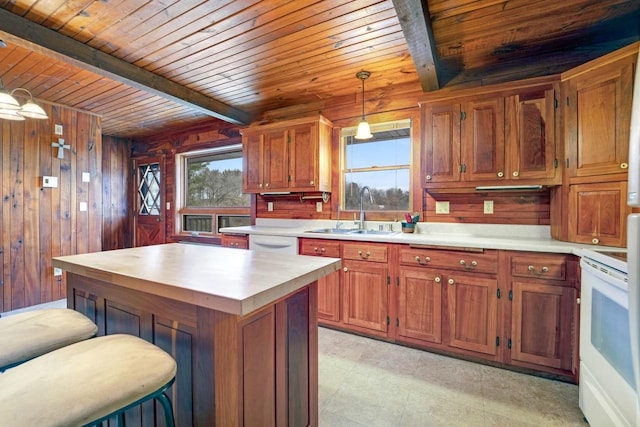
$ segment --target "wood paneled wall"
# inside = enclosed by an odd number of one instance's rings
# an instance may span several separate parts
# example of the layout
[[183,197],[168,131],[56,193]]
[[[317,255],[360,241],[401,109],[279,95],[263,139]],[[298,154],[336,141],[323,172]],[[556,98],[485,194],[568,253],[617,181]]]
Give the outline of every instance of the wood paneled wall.
[[[428,222],[445,222],[491,224],[543,225],[550,225],[550,197],[549,190],[529,192],[503,192],[435,194],[425,193],[424,219]],[[436,201],[443,202],[449,202],[449,214],[436,213]],[[484,214],[484,201],[493,201],[493,214]]]
[[102,135],[103,146],[102,155],[103,198],[102,211],[103,216],[102,239],[102,250],[108,250],[132,247],[133,237],[132,231],[133,215],[131,199],[131,192],[133,176],[131,161],[131,150],[132,144],[131,140]]
[[[127,209],[126,183],[121,180],[103,180],[103,161],[109,165],[106,177],[121,176],[129,162],[129,150],[124,143],[115,143],[115,153],[109,143],[105,153],[100,128],[100,117],[82,112],[47,104],[43,105],[50,118],[46,120],[28,119],[22,122],[0,120],[0,137],[2,172],[0,176],[3,198],[0,207],[0,240],[2,249],[0,267],[0,312],[65,298],[65,286],[62,276],[54,276],[51,257],[102,250],[103,246],[103,218],[109,219],[112,228],[114,223],[119,223],[117,232],[122,234],[115,239],[110,231],[109,248],[124,247],[128,220],[114,213]],[[52,147],[52,142],[57,142],[59,137],[72,148],[64,150],[64,159],[57,158],[57,148]],[[57,188],[44,188],[42,176],[57,177]],[[105,212],[103,201],[106,196],[114,211]],[[55,124],[62,126],[62,135],[54,135]],[[83,173],[89,173],[89,182],[83,181]],[[80,204],[86,204],[86,210],[80,211]],[[114,200],[111,194],[121,194]]]

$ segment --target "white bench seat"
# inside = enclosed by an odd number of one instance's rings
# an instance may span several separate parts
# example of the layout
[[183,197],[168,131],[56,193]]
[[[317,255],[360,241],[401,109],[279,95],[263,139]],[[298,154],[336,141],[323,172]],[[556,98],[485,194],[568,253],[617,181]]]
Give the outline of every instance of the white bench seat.
[[173,382],[176,372],[176,362],[171,356],[158,347],[142,339],[129,335],[116,334],[85,340],[42,355],[8,370],[0,375],[0,424],[14,427],[41,426],[69,426],[90,425],[142,401],[157,397],[162,403],[166,417],[169,410],[172,424],[173,416],[170,403],[162,391]]
[[0,371],[56,349],[93,337],[97,331],[97,326],[84,315],[74,310],[63,308],[55,308],[30,311],[0,318]]

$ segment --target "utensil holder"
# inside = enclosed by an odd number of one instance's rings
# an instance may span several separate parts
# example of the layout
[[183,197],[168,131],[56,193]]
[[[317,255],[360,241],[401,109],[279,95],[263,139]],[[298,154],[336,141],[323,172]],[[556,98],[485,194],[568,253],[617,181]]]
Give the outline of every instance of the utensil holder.
[[401,222],[401,229],[403,233],[414,233],[416,224],[414,223]]

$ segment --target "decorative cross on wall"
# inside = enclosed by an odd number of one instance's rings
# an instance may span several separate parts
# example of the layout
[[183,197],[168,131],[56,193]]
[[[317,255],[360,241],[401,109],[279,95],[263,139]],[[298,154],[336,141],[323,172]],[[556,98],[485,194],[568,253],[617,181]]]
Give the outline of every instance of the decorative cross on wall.
[[64,139],[60,138],[58,138],[58,142],[52,142],[52,147],[57,147],[58,149],[57,158],[62,159],[64,158],[64,149],[69,149],[70,151],[70,145],[64,143]]

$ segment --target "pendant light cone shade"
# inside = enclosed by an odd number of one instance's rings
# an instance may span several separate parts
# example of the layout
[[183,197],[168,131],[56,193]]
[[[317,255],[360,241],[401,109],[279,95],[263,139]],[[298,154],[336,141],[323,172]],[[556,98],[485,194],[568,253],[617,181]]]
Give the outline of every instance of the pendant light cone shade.
[[47,119],[48,117],[46,113],[40,106],[31,101],[26,102],[17,113],[21,116],[30,118],[39,119]]
[[367,121],[366,122],[364,107],[365,109],[364,90],[364,81],[370,76],[370,72],[365,71],[361,71],[356,74],[356,77],[362,81],[362,117],[361,121],[358,126],[356,135],[355,136],[356,139],[368,139],[373,137],[370,130],[370,127]]
[[14,110],[0,109],[0,119],[3,119],[17,121],[24,121],[26,118],[18,114],[17,113],[18,110]]
[[17,100],[12,96],[4,90],[0,90],[0,110],[20,110],[20,106]]

